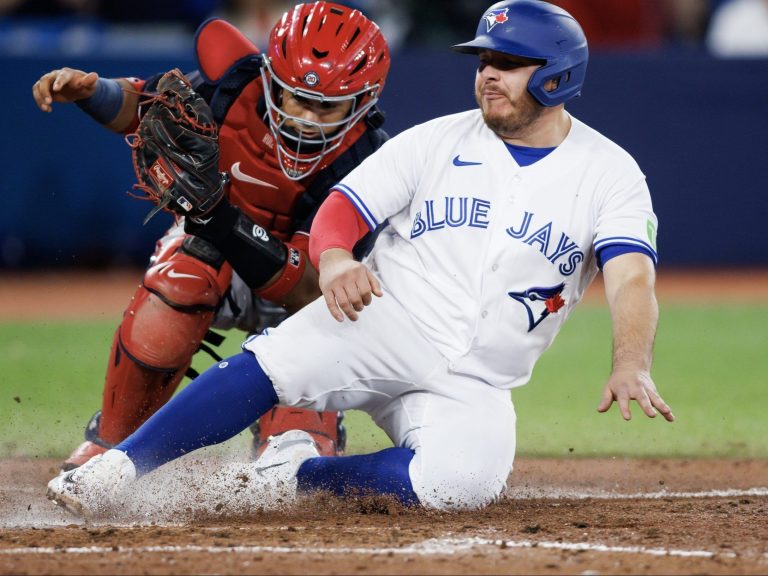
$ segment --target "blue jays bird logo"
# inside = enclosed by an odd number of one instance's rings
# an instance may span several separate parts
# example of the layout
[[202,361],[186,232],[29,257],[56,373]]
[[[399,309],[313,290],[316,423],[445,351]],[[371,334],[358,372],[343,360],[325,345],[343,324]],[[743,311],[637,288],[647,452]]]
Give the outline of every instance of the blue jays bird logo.
[[497,24],[501,24],[505,22],[509,19],[507,15],[508,8],[504,8],[500,9],[491,10],[482,17],[486,20],[487,26],[487,31],[490,32]]
[[[561,295],[565,285],[563,282],[557,285],[550,287],[533,287],[521,292],[508,292],[509,296],[524,305],[527,312],[529,321],[529,327],[528,332],[530,332],[544,320],[549,314],[556,313],[566,304]],[[534,311],[532,307],[534,302],[543,302],[543,306],[537,319],[534,316]]]

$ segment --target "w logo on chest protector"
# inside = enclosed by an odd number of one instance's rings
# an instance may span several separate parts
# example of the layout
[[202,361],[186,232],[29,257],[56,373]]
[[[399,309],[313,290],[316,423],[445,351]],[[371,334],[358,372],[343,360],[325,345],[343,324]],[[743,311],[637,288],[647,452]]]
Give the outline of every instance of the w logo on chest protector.
[[529,325],[528,333],[535,328],[548,316],[559,311],[566,304],[561,295],[565,285],[563,282],[557,285],[550,287],[533,287],[521,292],[508,292],[509,296],[524,306],[528,315]]

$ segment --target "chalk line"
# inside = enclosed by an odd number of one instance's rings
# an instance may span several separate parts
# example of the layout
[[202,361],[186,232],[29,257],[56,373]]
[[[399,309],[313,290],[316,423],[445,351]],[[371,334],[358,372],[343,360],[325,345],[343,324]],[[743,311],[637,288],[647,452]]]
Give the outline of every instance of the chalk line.
[[69,554],[115,554],[180,553],[184,554],[197,553],[218,554],[222,553],[243,554],[321,554],[356,555],[452,555],[480,548],[491,548],[497,551],[513,548],[533,549],[537,548],[570,551],[582,551],[602,553],[631,554],[696,558],[768,558],[768,553],[754,555],[724,551],[694,550],[637,546],[613,546],[599,543],[492,539],[477,537],[470,538],[433,538],[409,546],[380,548],[374,547],[262,546],[209,546],[187,545],[178,546],[106,547],[101,546],[83,547],[35,547],[0,549],[0,555],[43,555],[64,553]]

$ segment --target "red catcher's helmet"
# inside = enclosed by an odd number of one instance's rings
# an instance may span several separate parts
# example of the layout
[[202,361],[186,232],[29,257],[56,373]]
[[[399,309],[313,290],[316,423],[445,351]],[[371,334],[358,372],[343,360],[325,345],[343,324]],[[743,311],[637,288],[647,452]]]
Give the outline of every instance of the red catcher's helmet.
[[[375,105],[383,88],[390,65],[388,46],[377,25],[356,10],[336,4],[320,1],[309,4],[300,4],[284,14],[271,33],[262,72],[271,130],[276,139],[278,154],[283,170],[289,178],[296,180],[306,177],[320,165],[324,157],[341,145],[345,134]],[[289,116],[280,109],[281,89],[288,91],[299,97],[320,102],[335,102],[352,101],[350,112],[342,121],[331,124],[310,122]],[[287,125],[286,120],[292,120],[294,125],[312,125],[311,133],[320,130],[320,136],[303,137],[302,132]]]

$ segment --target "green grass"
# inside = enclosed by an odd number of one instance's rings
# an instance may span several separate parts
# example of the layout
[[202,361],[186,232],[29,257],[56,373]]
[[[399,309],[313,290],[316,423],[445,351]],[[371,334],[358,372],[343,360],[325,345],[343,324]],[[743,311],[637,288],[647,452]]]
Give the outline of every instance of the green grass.
[[662,307],[655,351],[654,380],[661,395],[672,407],[677,420],[670,424],[659,417],[649,420],[635,404],[631,422],[623,421],[615,404],[607,414],[596,413],[604,382],[609,372],[611,347],[609,314],[604,308],[588,307],[577,310],[552,347],[542,358],[529,384],[513,393],[518,419],[518,453],[551,456],[572,454],[584,456],[603,455],[768,457],[768,419],[765,414],[768,386],[768,307],[736,306],[717,307],[668,305]]
[[[518,454],[534,456],[691,456],[768,457],[768,419],[765,415],[768,386],[768,306],[730,306],[718,307],[670,305],[662,307],[653,376],[661,394],[674,409],[677,421],[671,425],[660,418],[647,419],[635,405],[631,422],[623,422],[615,406],[607,415],[595,412],[610,365],[610,320],[606,309],[594,305],[579,308],[535,369],[531,383],[512,393],[518,415]],[[0,455],[62,456],[81,440],[83,425],[100,404],[103,376],[114,326],[113,322],[72,323],[0,323]],[[351,452],[365,452],[389,445],[387,440],[364,413],[352,411],[347,416]],[[238,351],[242,333],[232,332],[223,346],[223,356]],[[201,371],[211,360],[203,354],[197,356],[194,366]],[[247,443],[246,433],[233,442]]]
[[[93,413],[100,408],[104,375],[116,321],[109,322],[70,323],[66,322],[0,323],[0,456],[17,455],[47,457],[62,457],[82,441],[84,426]],[[386,435],[375,427],[365,413],[353,412],[347,414],[347,428],[354,430],[349,445],[351,451],[364,452],[389,443]],[[225,357],[238,352],[245,333],[234,331],[225,334],[226,339],[218,353]],[[193,367],[201,372],[214,361],[206,353],[195,356]],[[250,433],[246,432],[233,441],[244,446],[250,439]]]

